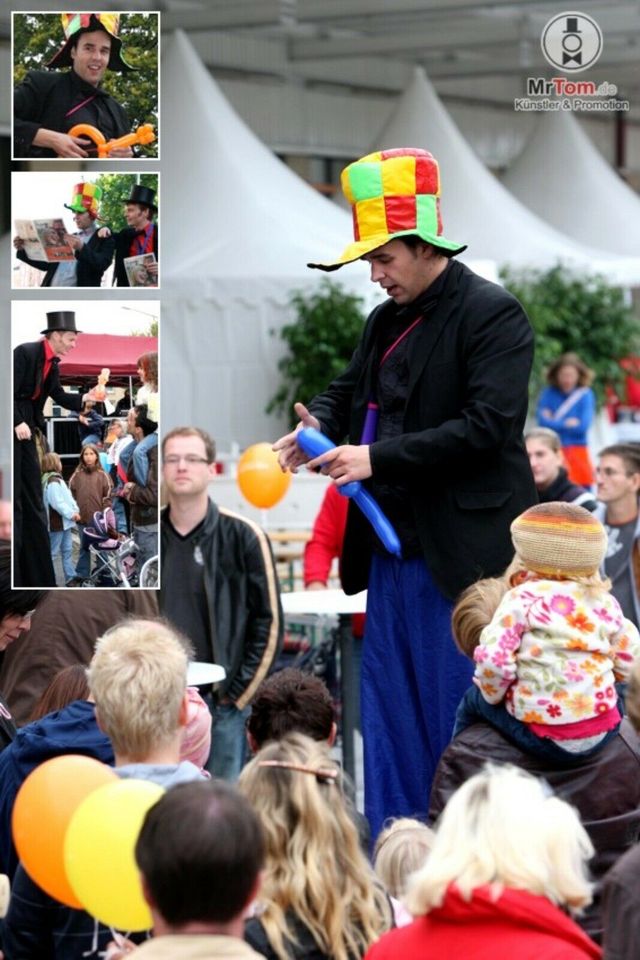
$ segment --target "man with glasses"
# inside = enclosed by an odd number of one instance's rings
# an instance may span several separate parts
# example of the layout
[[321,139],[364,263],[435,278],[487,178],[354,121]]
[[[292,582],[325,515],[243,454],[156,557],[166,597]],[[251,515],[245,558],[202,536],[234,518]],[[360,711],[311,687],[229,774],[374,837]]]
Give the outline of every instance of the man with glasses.
[[160,605],[165,616],[192,641],[196,660],[221,664],[227,675],[217,692],[209,695],[213,718],[212,750],[207,767],[214,776],[230,780],[236,779],[244,763],[246,746],[244,726],[252,697],[274,663],[282,641],[282,617],[278,582],[270,543],[264,531],[255,522],[218,507],[209,497],[208,488],[215,476],[215,445],[209,434],[197,427],[180,427],[169,432],[162,441],[163,476],[168,502],[161,515],[161,553],[162,563]]
[[596,470],[598,505],[594,513],[606,527],[608,538],[608,546],[604,564],[604,572],[612,581],[612,592],[620,604],[625,616],[638,626],[640,622],[640,558],[638,544],[640,533],[638,498],[640,487],[640,444],[618,444],[607,447],[600,452],[598,465]]

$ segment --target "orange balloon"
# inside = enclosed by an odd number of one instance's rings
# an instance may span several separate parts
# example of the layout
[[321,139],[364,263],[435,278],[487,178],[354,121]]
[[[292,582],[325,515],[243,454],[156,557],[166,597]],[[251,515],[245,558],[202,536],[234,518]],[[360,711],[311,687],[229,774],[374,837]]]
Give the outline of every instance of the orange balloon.
[[92,758],[79,755],[65,755],[48,760],[36,768],[25,780],[17,794],[12,815],[13,838],[20,860],[31,879],[50,895],[68,906],[83,909],[67,879],[64,864],[64,839],[69,822],[82,800],[98,788],[117,779],[113,769]]
[[238,463],[237,474],[238,485],[245,498],[254,506],[265,509],[272,507],[282,499],[287,491],[291,482],[291,476],[289,472],[283,473],[278,464],[277,455],[271,449],[271,445],[265,442],[252,445],[243,453]]

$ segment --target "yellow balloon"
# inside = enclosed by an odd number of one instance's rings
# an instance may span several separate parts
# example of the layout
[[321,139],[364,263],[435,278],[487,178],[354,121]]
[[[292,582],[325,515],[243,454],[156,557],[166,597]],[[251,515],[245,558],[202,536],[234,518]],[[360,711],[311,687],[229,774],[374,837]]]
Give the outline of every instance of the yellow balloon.
[[291,476],[290,472],[283,473],[278,464],[277,454],[272,451],[269,443],[263,442],[251,446],[244,451],[238,463],[237,474],[237,481],[240,489],[245,498],[254,506],[265,509],[272,507],[283,498],[291,482]]
[[64,851],[65,870],[72,889],[85,910],[105,925],[127,931],[144,931],[152,926],[151,914],[143,896],[134,854],[135,845],[147,810],[156,803],[165,791],[159,785],[146,781],[130,779],[108,784],[92,792],[77,808],[69,824],[65,838]]

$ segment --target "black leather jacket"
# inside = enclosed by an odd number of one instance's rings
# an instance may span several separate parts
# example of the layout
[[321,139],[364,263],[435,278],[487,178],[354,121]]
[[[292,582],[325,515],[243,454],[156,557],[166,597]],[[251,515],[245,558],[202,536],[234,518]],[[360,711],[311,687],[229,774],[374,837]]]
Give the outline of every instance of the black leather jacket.
[[[273,664],[282,644],[283,624],[278,581],[270,543],[266,533],[251,520],[228,512],[210,501],[205,521],[193,533],[194,547],[199,546],[204,562],[204,580],[209,618],[209,633],[212,640],[214,661],[225,668],[227,675],[220,693],[230,697],[240,710],[248,704]],[[163,559],[171,548],[169,525],[169,506],[161,514],[161,541]],[[159,592],[161,610],[171,620],[171,611],[166,602],[167,584]]]

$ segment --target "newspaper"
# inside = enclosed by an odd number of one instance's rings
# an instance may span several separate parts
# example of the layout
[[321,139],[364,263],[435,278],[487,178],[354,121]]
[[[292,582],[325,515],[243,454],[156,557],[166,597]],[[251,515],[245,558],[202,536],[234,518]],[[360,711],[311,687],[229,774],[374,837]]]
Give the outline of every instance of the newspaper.
[[29,259],[55,263],[63,261],[71,261],[75,259],[74,251],[65,241],[67,230],[61,217],[54,219],[32,220],[15,220],[17,236],[24,240],[24,251]]
[[124,265],[130,287],[157,287],[157,273],[153,273],[148,270],[148,265],[157,263],[154,253],[147,253],[126,258],[124,258]]

